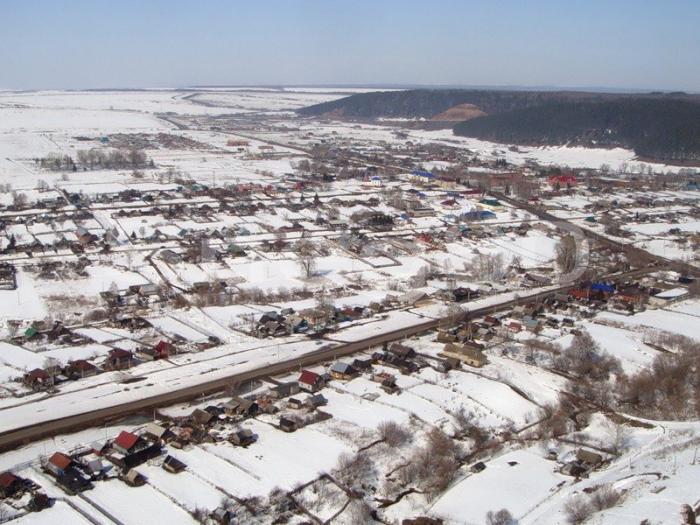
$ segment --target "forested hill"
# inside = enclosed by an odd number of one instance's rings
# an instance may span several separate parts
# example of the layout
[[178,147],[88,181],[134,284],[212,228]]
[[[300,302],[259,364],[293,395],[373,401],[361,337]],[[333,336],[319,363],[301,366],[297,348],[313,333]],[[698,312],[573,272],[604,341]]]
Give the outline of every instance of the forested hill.
[[[560,145],[567,144],[610,147],[619,146],[634,150],[638,156],[665,162],[700,162],[700,96],[681,94],[617,94],[601,93],[469,90],[411,90],[401,91],[364,93],[300,109],[301,116],[317,116],[328,115],[350,119],[401,118],[418,118],[453,121],[455,134],[505,143],[536,145]],[[459,114],[467,121],[457,122]]]
[[551,103],[477,118],[457,124],[454,128],[454,134],[505,143],[537,145],[561,145],[568,144],[611,147],[619,146],[634,150],[638,156],[661,161],[677,163],[700,161],[700,103],[676,100],[644,99],[640,98],[600,102],[571,102]]

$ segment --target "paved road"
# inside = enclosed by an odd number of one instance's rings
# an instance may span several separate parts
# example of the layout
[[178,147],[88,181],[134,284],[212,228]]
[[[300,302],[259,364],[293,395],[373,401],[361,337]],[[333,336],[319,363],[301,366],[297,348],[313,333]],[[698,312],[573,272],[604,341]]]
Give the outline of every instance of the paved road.
[[[416,335],[437,328],[443,320],[432,318],[409,327],[370,337],[359,341],[331,346],[327,345],[302,356],[241,373],[232,371],[231,375],[196,385],[107,408],[87,412],[20,428],[0,434],[0,451],[11,449],[43,438],[104,424],[105,422],[161,407],[192,400],[201,396],[225,390],[225,388],[263,377],[282,374],[335,359]],[[568,283],[546,291],[509,300],[496,304],[468,310],[470,317],[474,318],[505,310],[517,305],[543,299],[556,293],[566,291],[572,287],[574,283]],[[634,278],[657,270],[655,265],[609,276],[609,278]]]
[[[52,420],[6,432],[0,434],[0,451],[11,449],[42,438],[103,424],[108,421],[164,406],[196,399],[198,397],[223,390],[230,386],[272,375],[277,375],[345,356],[390,342],[399,340],[437,328],[442,320],[432,318],[407,328],[392,331],[355,342],[341,344],[331,347],[327,345],[305,355],[242,373],[233,373],[226,377],[182,389],[103,409],[96,410],[56,420]],[[567,285],[544,292],[469,311],[471,316],[475,317],[510,308],[516,305],[544,298],[557,292],[566,290],[571,287]]]

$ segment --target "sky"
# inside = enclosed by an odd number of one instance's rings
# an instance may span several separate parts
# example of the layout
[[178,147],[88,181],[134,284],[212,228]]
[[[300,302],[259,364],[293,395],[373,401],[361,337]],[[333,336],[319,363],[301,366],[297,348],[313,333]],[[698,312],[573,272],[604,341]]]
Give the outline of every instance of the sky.
[[175,87],[214,85],[440,85],[525,87],[582,87],[700,91],[700,0],[492,0],[479,2],[467,0],[190,0],[0,0],[0,89]]

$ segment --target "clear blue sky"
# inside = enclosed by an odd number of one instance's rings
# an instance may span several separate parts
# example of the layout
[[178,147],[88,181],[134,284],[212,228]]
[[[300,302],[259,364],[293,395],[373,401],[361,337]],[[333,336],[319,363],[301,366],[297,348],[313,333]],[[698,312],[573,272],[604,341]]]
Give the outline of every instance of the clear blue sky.
[[45,88],[156,87],[199,85],[310,84],[421,84],[608,87],[700,91],[700,0],[493,0],[487,1],[451,0],[229,0],[0,0],[0,88],[26,89]]

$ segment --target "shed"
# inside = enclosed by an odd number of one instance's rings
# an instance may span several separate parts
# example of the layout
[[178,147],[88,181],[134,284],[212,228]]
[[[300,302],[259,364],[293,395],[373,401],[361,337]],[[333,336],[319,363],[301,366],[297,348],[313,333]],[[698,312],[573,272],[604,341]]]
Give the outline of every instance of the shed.
[[179,473],[183,471],[187,468],[186,464],[171,455],[167,455],[163,462],[162,467],[165,470],[170,473],[175,474]]

